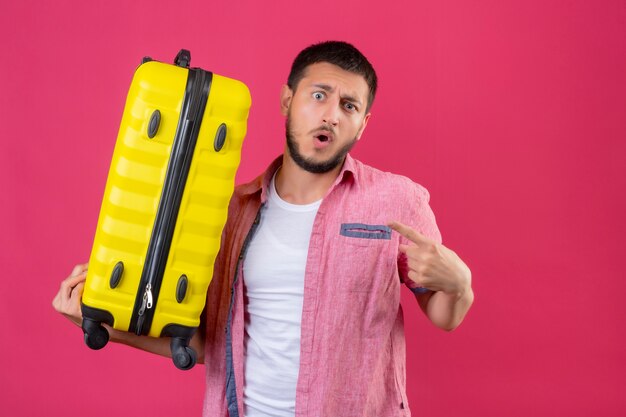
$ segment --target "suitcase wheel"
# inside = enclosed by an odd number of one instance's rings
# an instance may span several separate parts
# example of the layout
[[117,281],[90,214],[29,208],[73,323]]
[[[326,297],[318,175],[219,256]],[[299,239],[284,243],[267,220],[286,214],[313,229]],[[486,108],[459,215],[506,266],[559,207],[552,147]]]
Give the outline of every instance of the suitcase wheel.
[[82,326],[84,333],[84,338],[86,345],[90,348],[94,350],[98,350],[103,348],[107,344],[109,340],[109,336],[108,332],[101,324],[101,323],[88,318],[84,318],[83,321]]
[[172,359],[175,365],[178,369],[185,370],[189,370],[196,364],[197,358],[196,352],[192,348],[188,346],[188,340],[183,338],[176,337],[172,337],[171,342],[171,347]]

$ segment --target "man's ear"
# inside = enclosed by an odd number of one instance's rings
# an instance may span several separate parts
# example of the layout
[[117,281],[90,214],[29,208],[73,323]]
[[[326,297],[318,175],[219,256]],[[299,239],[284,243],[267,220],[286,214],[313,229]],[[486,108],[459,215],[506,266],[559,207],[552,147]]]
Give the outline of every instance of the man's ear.
[[356,140],[359,140],[366,127],[370,117],[371,117],[371,113],[369,113],[365,115],[365,116],[361,127],[357,133],[356,138]]
[[293,96],[293,91],[286,84],[282,86],[280,96],[280,103],[281,111],[282,115],[286,117],[288,114],[289,107]]

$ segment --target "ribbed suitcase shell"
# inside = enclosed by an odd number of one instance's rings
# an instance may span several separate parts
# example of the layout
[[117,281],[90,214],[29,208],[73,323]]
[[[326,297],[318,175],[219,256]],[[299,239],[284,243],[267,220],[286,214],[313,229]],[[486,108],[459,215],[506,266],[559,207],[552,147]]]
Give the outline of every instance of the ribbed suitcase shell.
[[[114,319],[113,328],[128,331],[131,318],[160,199],[186,87],[189,69],[154,61],[140,65],[135,73],[128,95],[107,181],[89,265],[82,301],[85,306],[110,312]],[[241,147],[246,132],[248,112],[251,102],[248,88],[239,81],[213,74],[209,95],[175,226],[173,237],[149,334],[158,338],[168,323],[197,328],[205,304],[207,289],[212,277],[213,264],[220,245],[220,237],[226,220],[228,204],[234,188],[234,177],[240,161]],[[157,108],[162,115],[156,136],[148,138],[148,126],[151,116]],[[217,152],[214,148],[216,133],[220,124],[227,124],[226,144]],[[182,302],[176,300],[177,281],[184,274],[188,279],[188,287]],[[110,281],[114,266],[121,261],[125,266],[118,286],[111,288]]]

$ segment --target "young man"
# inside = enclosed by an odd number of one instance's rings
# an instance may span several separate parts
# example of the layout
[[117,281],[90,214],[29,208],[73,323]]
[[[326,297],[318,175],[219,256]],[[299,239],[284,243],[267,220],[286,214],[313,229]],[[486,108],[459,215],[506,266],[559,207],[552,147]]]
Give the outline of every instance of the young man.
[[[351,158],[348,152],[360,138],[370,117],[369,111],[376,92],[377,76],[367,59],[351,45],[341,42],[325,42],[308,47],[295,58],[288,81],[281,91],[281,110],[286,119],[286,144],[284,154],[273,162],[265,173],[252,182],[235,188],[207,301],[206,327],[191,341],[206,366],[205,416],[410,416],[405,389],[405,342],[400,296],[402,282],[415,293],[420,307],[436,326],[450,331],[460,324],[473,301],[470,270],[454,252],[442,245],[426,189],[408,179],[369,167]],[[80,297],[87,267],[79,264],[63,284],[53,303],[56,309],[80,325]],[[168,356],[170,342],[109,329],[112,340]]]

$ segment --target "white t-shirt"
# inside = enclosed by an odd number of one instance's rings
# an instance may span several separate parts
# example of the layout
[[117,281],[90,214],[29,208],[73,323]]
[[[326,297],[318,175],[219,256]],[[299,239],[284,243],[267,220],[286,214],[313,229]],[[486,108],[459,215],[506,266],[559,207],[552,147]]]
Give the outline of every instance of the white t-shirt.
[[268,191],[268,199],[261,212],[260,224],[248,247],[243,266],[245,292],[244,379],[244,416],[249,417],[292,417],[295,412],[295,398],[300,356],[300,338],[305,268],[312,226],[321,201],[305,205],[296,205],[283,201],[276,192],[273,178]]

